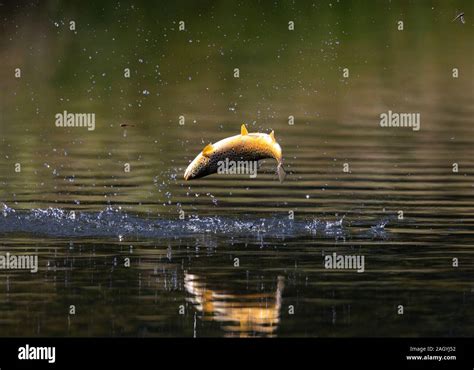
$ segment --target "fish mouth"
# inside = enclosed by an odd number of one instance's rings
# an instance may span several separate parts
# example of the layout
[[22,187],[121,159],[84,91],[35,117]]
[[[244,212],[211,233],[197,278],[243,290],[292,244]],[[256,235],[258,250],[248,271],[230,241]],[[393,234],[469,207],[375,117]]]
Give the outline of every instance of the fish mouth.
[[192,175],[192,171],[190,167],[192,166],[188,166],[184,174],[184,176],[183,176],[185,181],[187,181],[193,178]]

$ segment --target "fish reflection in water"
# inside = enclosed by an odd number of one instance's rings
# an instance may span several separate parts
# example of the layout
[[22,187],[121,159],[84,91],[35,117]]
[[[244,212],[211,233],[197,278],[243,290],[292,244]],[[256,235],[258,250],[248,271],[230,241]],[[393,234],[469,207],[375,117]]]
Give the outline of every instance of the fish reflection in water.
[[218,289],[214,290],[198,276],[194,274],[185,273],[184,280],[185,289],[191,296],[188,300],[194,305],[195,309],[202,313],[204,321],[208,319],[221,323],[222,329],[226,332],[225,336],[237,336],[241,337],[262,336],[266,336],[270,337],[274,336],[280,321],[280,311],[282,298],[282,294],[284,287],[284,276],[278,276],[276,291],[272,292],[250,294],[240,293]]

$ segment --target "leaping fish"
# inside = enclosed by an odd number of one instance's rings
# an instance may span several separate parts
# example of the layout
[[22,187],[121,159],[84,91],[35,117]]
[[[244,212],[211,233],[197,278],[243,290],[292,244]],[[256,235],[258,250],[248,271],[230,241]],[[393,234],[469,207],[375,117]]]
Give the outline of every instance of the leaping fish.
[[188,166],[184,174],[184,180],[190,180],[200,178],[218,172],[219,163],[227,159],[230,161],[256,161],[268,158],[274,158],[277,162],[277,171],[280,182],[283,182],[286,175],[282,163],[282,151],[274,136],[274,130],[270,134],[260,133],[248,133],[246,126],[242,123],[241,130],[241,134],[226,138],[215,143],[206,145],[204,148]]

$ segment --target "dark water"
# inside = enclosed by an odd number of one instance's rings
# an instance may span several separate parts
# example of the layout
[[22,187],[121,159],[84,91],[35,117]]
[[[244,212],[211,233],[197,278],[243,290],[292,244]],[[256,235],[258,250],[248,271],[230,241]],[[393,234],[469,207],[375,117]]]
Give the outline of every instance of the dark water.
[[[277,2],[253,2],[150,5],[145,2],[71,5],[62,1],[2,3],[0,41],[0,159],[0,249],[2,254],[38,255],[39,271],[0,270],[0,336],[471,336],[474,332],[474,126],[472,2]],[[264,162],[257,177],[215,175],[191,182],[181,180],[185,167],[206,144],[236,134],[244,121],[252,133],[273,131],[283,150],[288,178],[279,184],[272,159]],[[380,114],[388,111],[420,113],[421,129],[380,127]],[[55,127],[55,113],[66,111],[96,114],[96,129]],[[365,272],[325,269],[324,256],[333,253],[365,257]],[[460,10],[466,12],[466,24],[451,21]],[[179,20],[185,20],[185,31],[178,31]],[[289,20],[295,20],[295,31],[288,31]],[[397,30],[397,21],[404,20],[404,31]],[[69,21],[76,21],[76,32],[69,29]],[[131,78],[124,78],[124,68],[130,68]],[[21,78],[15,78],[15,68],[21,68]],[[453,68],[459,68],[459,78],[453,78]],[[343,68],[349,68],[349,78],[343,77]],[[234,68],[239,68],[240,78],[234,78]],[[294,125],[288,125],[288,116],[294,116]]]

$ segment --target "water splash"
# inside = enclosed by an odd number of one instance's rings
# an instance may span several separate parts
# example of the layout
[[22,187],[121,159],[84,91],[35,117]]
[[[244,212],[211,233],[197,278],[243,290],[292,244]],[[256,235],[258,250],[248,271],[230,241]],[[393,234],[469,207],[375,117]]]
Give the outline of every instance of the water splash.
[[376,237],[385,239],[387,238],[387,234],[385,228],[387,224],[388,226],[389,220],[387,219],[385,219],[378,222],[378,223],[370,228],[370,232],[373,237]]
[[[41,235],[53,237],[113,237],[120,241],[130,237],[147,238],[171,238],[191,236],[199,234],[220,235],[260,238],[266,237],[273,238],[285,238],[298,237],[306,235],[313,237],[345,239],[353,234],[342,218],[335,221],[326,221],[315,219],[297,219],[291,220],[284,215],[265,218],[259,218],[249,215],[241,215],[233,217],[211,216],[203,217],[193,216],[184,220],[174,219],[156,219],[126,212],[119,207],[110,206],[99,212],[78,211],[55,208],[24,210],[15,210],[4,204],[2,213],[3,217],[0,216],[0,234],[19,233]],[[365,231],[366,237],[374,237],[372,230],[383,230],[388,221],[383,221],[374,226],[367,225]]]
[[344,216],[340,219],[335,221],[325,221],[314,219],[305,226],[305,229],[309,231],[313,235],[320,235],[333,236],[337,238],[339,237],[343,237],[347,236],[348,232],[346,228],[344,228],[343,224]]

